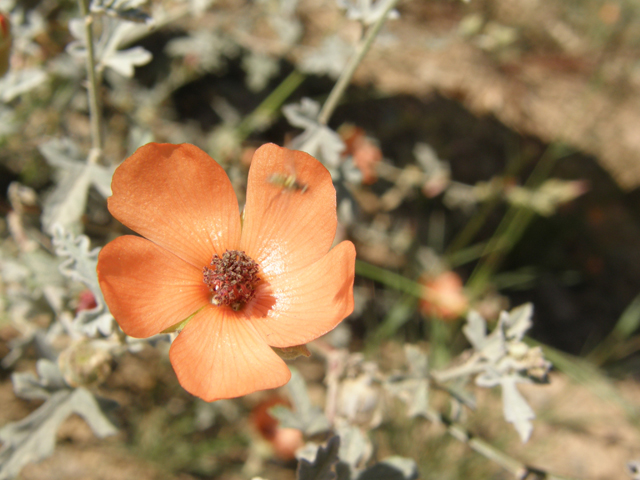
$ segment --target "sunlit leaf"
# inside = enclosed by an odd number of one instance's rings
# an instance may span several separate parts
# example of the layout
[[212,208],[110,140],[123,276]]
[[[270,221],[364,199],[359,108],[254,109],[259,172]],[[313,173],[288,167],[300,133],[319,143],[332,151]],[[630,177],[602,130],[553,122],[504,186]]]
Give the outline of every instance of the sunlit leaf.
[[270,409],[270,413],[279,420],[282,427],[287,428],[295,428],[310,436],[321,432],[328,431],[330,427],[329,422],[320,408],[312,405],[307,392],[306,384],[304,380],[297,370],[291,368],[292,377],[287,385],[293,406],[293,410],[283,406],[277,406]]

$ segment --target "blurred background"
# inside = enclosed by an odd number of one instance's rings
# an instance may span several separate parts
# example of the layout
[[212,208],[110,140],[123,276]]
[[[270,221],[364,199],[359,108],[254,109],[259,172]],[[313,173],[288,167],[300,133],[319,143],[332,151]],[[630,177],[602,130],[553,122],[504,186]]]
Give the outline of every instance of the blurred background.
[[[494,322],[501,311],[531,301],[535,307],[531,340],[544,344],[555,369],[548,387],[526,386],[522,390],[538,416],[532,440],[523,447],[511,427],[500,420],[499,393],[478,390],[478,411],[468,417],[468,427],[522,460],[562,474],[591,479],[627,478],[625,463],[640,455],[638,364],[640,308],[640,8],[634,0],[412,0],[401,0],[359,67],[328,124],[333,133],[313,152],[332,172],[338,196],[339,238],[352,239],[357,248],[356,310],[326,342],[374,358],[385,372],[400,367],[403,343],[417,343],[428,350],[432,367],[444,366],[468,346],[460,328],[470,307]],[[5,357],[0,375],[0,426],[24,418],[41,404],[15,397],[10,374],[34,370],[35,360],[45,356],[28,334],[50,330],[62,310],[77,311],[91,294],[58,278],[50,235],[55,220],[99,246],[127,231],[108,214],[105,199],[112,170],[139,146],[151,141],[192,143],[204,149],[226,168],[242,202],[251,153],[264,142],[300,147],[314,110],[323,104],[361,39],[368,20],[351,2],[328,0],[93,2],[104,14],[96,26],[104,141],[101,171],[89,180],[79,176],[76,163],[92,148],[81,31],[70,20],[81,18],[75,1],[0,1],[0,9],[10,21],[11,57],[0,83],[0,268],[0,355]],[[120,356],[98,389],[119,406],[114,412],[121,433],[98,440],[79,416],[71,416],[59,428],[54,456],[24,469],[20,478],[188,479],[197,478],[294,478],[295,461],[275,456],[259,425],[263,402],[277,402],[267,392],[207,406],[180,390],[162,346]],[[389,407],[387,421],[370,433],[380,455],[400,454],[417,460],[421,478],[509,478],[494,465],[446,437],[442,426],[410,421]],[[322,405],[324,366],[321,357],[293,361],[308,382],[312,400]],[[62,289],[60,311],[51,306],[51,286]]]

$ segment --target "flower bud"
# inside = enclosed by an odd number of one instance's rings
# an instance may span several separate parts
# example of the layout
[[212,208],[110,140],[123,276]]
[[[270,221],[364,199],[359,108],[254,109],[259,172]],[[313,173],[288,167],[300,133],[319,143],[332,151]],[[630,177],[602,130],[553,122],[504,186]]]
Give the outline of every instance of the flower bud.
[[104,382],[111,372],[111,356],[108,351],[103,348],[98,347],[89,341],[80,341],[69,346],[68,348],[61,352],[58,358],[58,364],[61,372],[66,382],[72,387],[87,386],[96,386]]
[[12,42],[11,29],[8,16],[1,12],[0,13],[0,77],[6,73],[9,67],[9,61],[11,44]]

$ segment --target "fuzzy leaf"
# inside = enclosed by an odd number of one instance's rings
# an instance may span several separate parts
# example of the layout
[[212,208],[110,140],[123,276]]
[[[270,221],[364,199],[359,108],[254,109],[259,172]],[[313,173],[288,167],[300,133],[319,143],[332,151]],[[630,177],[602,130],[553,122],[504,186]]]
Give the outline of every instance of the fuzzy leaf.
[[40,151],[50,165],[56,169],[57,185],[45,201],[42,217],[43,228],[50,234],[55,223],[68,228],[78,223],[85,210],[88,190],[93,185],[105,198],[111,194],[110,181],[112,174],[112,170],[99,165],[85,163],[80,152],[73,142],[66,138],[50,140],[39,147]]
[[[364,25],[370,25],[374,23],[385,13],[389,0],[337,0],[338,6],[346,10],[346,14],[348,19],[361,21]],[[397,10],[393,10],[387,14],[389,19],[395,19],[399,18],[399,14]]]
[[106,306],[99,284],[96,271],[99,248],[89,250],[90,244],[88,237],[81,235],[75,237],[70,233],[65,231],[62,226],[56,225],[53,229],[53,243],[57,255],[65,259],[59,268],[62,274],[71,279],[85,284],[91,291],[94,296],[97,305],[94,309],[80,311],[74,320],[74,325],[80,330],[93,338],[99,332],[106,336],[111,333],[113,326],[113,319]]
[[533,426],[531,422],[535,418],[535,414],[517,388],[516,384],[523,380],[516,376],[511,376],[501,379],[502,395],[504,418],[515,427],[523,443],[527,442],[530,437],[533,430]]
[[291,125],[305,129],[302,133],[293,139],[291,143],[291,148],[304,151],[315,157],[331,170],[337,168],[340,163],[340,156],[346,147],[337,133],[325,125],[321,125],[317,120],[320,107],[318,103],[308,98],[303,98],[300,104],[291,104],[283,107],[283,113]]
[[47,75],[44,70],[37,68],[29,68],[20,70],[10,70],[4,77],[0,78],[0,101],[8,103],[23,93],[27,92],[35,88],[41,84],[47,79]]
[[47,399],[55,392],[62,389],[67,389],[68,387],[63,378],[57,365],[51,361],[46,359],[41,359],[36,362],[37,377],[30,372],[22,373],[17,372],[12,374],[12,378],[15,394],[20,397],[26,399]]
[[419,348],[413,345],[406,345],[405,350],[409,371],[407,375],[395,375],[390,377],[385,383],[385,388],[393,395],[399,398],[407,404],[408,408],[408,416],[413,417],[421,415],[426,416],[428,405],[429,396],[428,361],[427,355],[422,352]]
[[[133,77],[134,67],[143,65],[152,60],[152,54],[140,46],[122,51],[117,50],[126,43],[130,37],[141,30],[146,30],[147,27],[128,21],[113,17],[102,17],[102,33],[100,37],[95,43],[95,56],[98,70],[108,67],[126,77]],[[72,19],[69,23],[69,29],[76,40],[67,44],[66,51],[75,58],[83,59],[87,56],[86,43],[86,38],[82,19]]]
[[139,46],[125,50],[117,51],[115,50],[104,56],[102,60],[102,64],[107,67],[109,67],[121,75],[131,79],[135,72],[135,66],[141,66],[149,63],[152,59],[152,54],[147,50]]
[[262,91],[267,85],[271,78],[278,74],[280,69],[279,62],[274,58],[252,51],[242,58],[242,66],[247,75],[246,79],[246,83],[249,89],[254,92]]
[[339,460],[338,453],[340,446],[340,438],[334,435],[327,443],[326,447],[318,447],[314,462],[304,459],[300,459],[296,473],[297,480],[333,480],[337,477],[333,469]]
[[338,421],[336,427],[336,432],[340,438],[340,442],[339,457],[340,461],[348,465],[354,478],[359,470],[369,459],[374,451],[370,441],[363,433],[361,429],[344,421]]
[[270,413],[280,421],[283,428],[294,428],[300,430],[307,435],[311,436],[318,433],[330,430],[330,424],[320,408],[312,405],[308,395],[304,380],[297,370],[292,368],[291,370],[292,376],[287,386],[294,407],[293,411],[286,407],[282,406],[277,406],[270,409]]
[[42,406],[21,421],[8,424],[0,429],[0,439],[3,443],[0,453],[0,480],[8,480],[14,478],[26,464],[39,461],[52,454],[55,446],[56,433],[61,424],[72,414],[76,414],[82,417],[89,425],[94,433],[100,438],[114,434],[118,431],[111,422],[106,418],[94,396],[82,387],[74,390],[60,390],[52,394]]
[[300,70],[306,73],[318,75],[327,75],[336,80],[340,75],[353,51],[353,47],[344,41],[338,35],[334,35],[324,39],[322,44],[319,48],[309,51],[301,60],[299,64]]
[[397,456],[393,456],[373,465],[361,473],[356,480],[415,480],[419,478],[417,466],[415,461],[411,459]]
[[130,21],[137,22],[148,23],[152,23],[152,18],[144,12],[138,8],[144,4],[148,0],[93,0],[91,3],[91,11],[95,13],[103,13]]
[[225,57],[230,58],[236,56],[238,52],[238,46],[226,37],[209,30],[198,30],[185,37],[175,38],[168,43],[165,49],[170,56],[177,56],[184,57],[189,56],[195,58],[201,68],[208,72],[220,70],[225,64]]

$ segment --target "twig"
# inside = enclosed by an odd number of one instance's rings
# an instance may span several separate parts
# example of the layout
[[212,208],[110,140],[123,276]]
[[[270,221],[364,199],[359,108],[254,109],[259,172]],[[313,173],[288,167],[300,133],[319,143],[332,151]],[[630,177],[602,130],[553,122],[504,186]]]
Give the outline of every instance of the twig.
[[86,43],[87,57],[88,89],[90,122],[91,127],[92,147],[88,157],[88,163],[98,163],[103,156],[102,111],[98,95],[99,82],[95,66],[95,60],[93,42],[93,17],[89,11],[88,4],[88,0],[78,0],[81,13],[84,18]]
[[369,27],[365,36],[357,47],[356,52],[341,74],[329,95],[318,116],[318,122],[323,125],[327,124],[341,97],[350,82],[353,75],[358,66],[372,45],[378,32],[380,31],[389,13],[395,6],[398,0],[388,0],[383,13],[374,24]]

